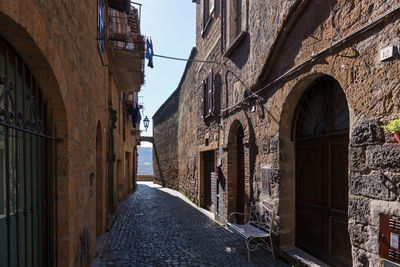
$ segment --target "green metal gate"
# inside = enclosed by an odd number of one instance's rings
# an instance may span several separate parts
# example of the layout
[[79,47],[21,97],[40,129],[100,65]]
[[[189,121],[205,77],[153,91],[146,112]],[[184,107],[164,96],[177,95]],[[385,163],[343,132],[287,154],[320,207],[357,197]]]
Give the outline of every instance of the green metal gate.
[[55,143],[57,139],[53,137],[52,122],[46,101],[32,73],[15,51],[0,36],[0,266],[54,266],[57,254],[56,229],[56,218],[57,210],[56,199],[57,195],[54,177],[55,169]]

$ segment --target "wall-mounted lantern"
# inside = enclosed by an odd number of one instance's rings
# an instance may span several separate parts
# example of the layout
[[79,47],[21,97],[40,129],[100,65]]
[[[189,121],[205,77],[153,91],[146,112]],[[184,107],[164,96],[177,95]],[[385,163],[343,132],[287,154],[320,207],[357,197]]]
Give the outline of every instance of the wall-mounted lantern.
[[150,121],[147,117],[147,115],[143,121],[144,125],[144,126],[146,130],[146,133],[149,126],[149,121]]

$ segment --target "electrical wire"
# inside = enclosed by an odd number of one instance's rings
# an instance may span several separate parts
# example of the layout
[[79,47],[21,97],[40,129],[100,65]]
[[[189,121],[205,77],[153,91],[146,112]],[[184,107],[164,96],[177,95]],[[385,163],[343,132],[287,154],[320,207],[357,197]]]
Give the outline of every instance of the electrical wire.
[[220,65],[225,65],[223,64],[215,61],[199,60],[193,60],[181,58],[179,58],[167,56],[155,54],[152,56],[156,56],[157,57],[169,59],[181,61],[191,62],[208,63]]
[[329,46],[325,48],[314,54],[304,61],[296,66],[292,68],[268,84],[258,90],[234,105],[233,105],[222,110],[222,113],[235,108],[244,103],[248,100],[255,97],[259,97],[259,93],[273,86],[277,83],[281,81],[285,78],[300,70],[307,65],[313,62],[318,58],[327,53],[329,53],[332,49],[340,47],[348,42],[351,37],[361,34],[371,29],[382,22],[395,14],[395,13],[400,11],[400,5],[398,5],[379,16],[375,19],[369,22],[342,38],[334,42]]

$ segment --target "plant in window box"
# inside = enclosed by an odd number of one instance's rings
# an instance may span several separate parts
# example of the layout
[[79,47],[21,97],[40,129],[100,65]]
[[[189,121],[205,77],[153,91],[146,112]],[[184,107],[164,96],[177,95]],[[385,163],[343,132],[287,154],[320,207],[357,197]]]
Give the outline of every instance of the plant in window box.
[[382,126],[382,128],[386,131],[390,133],[393,133],[398,143],[400,143],[400,116],[399,118],[389,121],[390,122],[386,125]]

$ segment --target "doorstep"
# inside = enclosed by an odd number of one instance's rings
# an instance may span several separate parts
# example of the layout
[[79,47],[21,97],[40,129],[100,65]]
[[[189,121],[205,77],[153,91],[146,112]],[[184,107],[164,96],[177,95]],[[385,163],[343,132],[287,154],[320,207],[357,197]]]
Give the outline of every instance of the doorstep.
[[307,253],[297,248],[292,248],[288,249],[285,249],[281,250],[280,256],[291,264],[293,264],[297,267],[328,267],[330,266],[326,264]]

